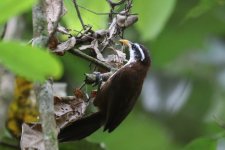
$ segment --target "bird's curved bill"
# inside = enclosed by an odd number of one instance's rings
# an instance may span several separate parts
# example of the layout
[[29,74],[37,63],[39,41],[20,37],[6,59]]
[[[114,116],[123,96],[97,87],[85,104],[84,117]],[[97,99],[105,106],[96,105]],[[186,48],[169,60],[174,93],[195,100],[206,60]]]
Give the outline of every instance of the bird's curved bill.
[[128,46],[129,45],[129,41],[125,39],[122,39],[118,41],[120,42],[124,45]]

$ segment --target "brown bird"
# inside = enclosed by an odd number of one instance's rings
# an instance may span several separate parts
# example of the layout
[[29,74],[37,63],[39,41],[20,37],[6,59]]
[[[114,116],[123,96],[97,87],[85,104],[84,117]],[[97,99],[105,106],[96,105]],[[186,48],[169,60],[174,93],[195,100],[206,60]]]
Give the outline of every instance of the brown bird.
[[94,101],[94,105],[99,109],[96,113],[78,120],[66,127],[61,130],[58,136],[59,141],[62,142],[66,141],[79,140],[88,136],[94,132],[102,126],[104,126],[104,131],[112,132],[125,118],[129,113],[132,109],[135,103],[141,92],[142,86],[148,70],[151,64],[151,59],[148,52],[148,49],[141,45],[136,43],[133,43],[127,40],[120,40],[120,42],[127,46],[128,46],[130,55],[129,61],[122,67],[113,74],[102,86],[98,92]]

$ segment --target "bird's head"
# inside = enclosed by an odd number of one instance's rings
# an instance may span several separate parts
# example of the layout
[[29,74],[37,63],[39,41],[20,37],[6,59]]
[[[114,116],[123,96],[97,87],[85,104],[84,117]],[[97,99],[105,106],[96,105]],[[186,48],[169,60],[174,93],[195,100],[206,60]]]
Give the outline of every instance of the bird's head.
[[137,61],[141,61],[143,63],[148,65],[151,62],[149,54],[148,49],[144,47],[144,46],[137,43],[133,43],[125,39],[122,39],[118,41],[120,42],[124,45],[129,47],[128,48],[130,53],[130,57],[128,63],[136,62]]

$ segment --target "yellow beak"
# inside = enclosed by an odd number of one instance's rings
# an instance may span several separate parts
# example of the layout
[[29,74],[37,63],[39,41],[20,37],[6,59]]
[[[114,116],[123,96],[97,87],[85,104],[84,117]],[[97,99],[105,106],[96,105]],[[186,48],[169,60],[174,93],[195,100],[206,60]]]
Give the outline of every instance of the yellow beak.
[[118,41],[120,42],[126,46],[129,46],[130,41],[129,43],[129,41],[125,39],[122,39]]

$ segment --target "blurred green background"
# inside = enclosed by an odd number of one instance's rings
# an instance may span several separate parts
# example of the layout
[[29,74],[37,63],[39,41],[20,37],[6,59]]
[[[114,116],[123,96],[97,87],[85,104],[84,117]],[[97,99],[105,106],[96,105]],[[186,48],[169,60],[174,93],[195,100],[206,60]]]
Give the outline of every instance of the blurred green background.
[[[189,150],[225,150],[225,137],[224,133],[225,121],[225,0],[147,0],[143,1],[139,0],[133,0],[133,5],[132,12],[139,14],[139,20],[136,24],[125,31],[125,38],[143,44],[150,49],[150,53],[152,58],[152,65],[142,91],[142,94],[134,110],[122,124],[111,134],[104,133],[100,130],[94,134],[88,137],[88,141],[96,142],[104,142],[106,149],[113,150],[176,150],[180,149]],[[31,7],[35,2],[30,0],[22,2],[20,9],[13,4],[16,0],[11,0],[11,4],[3,1],[0,2],[0,23],[2,23],[2,28],[5,21],[19,13],[18,17],[22,18],[23,27],[21,37],[16,39],[22,42],[28,42],[32,37],[32,20]],[[68,83],[68,92],[71,94],[74,88],[81,85],[84,78],[83,74],[89,71],[89,63],[77,57],[67,54],[59,59],[63,63],[64,73],[61,81]],[[107,27],[107,16],[97,15],[80,8],[81,14],[86,24],[92,25],[94,30],[102,29]],[[62,24],[71,29],[80,30],[81,26],[75,12],[74,7],[71,1],[65,0],[65,5],[68,10],[66,15],[62,18]],[[109,7],[105,0],[77,0],[78,4],[96,12],[100,13],[109,11]],[[9,8],[15,11],[9,13]],[[78,149],[88,149],[83,146]],[[75,145],[80,145],[75,142]],[[63,147],[60,149],[67,149]]]

